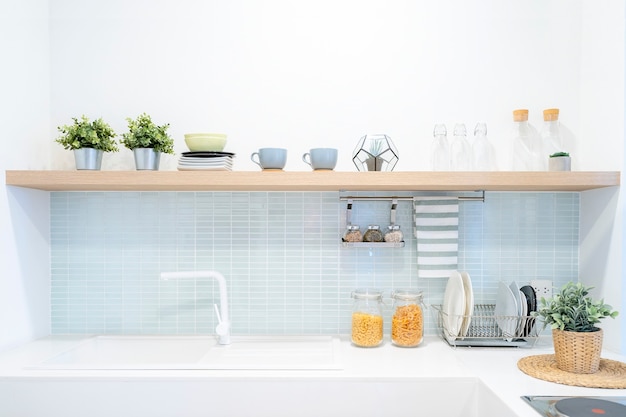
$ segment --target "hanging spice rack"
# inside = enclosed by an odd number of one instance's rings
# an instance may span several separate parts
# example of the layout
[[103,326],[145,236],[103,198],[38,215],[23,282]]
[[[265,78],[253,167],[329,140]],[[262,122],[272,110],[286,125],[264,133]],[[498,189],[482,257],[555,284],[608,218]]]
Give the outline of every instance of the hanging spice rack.
[[[393,196],[389,197],[383,196],[345,196],[340,197],[340,201],[346,201],[346,226],[351,225],[352,210],[353,202],[356,201],[391,201],[390,216],[390,224],[394,225],[396,221],[396,213],[398,201],[413,201],[413,196],[407,196],[402,197],[398,196]],[[405,246],[404,240],[399,242],[349,242],[342,239],[341,242],[343,247],[381,248],[401,248]],[[459,201],[475,201],[484,202],[485,198],[485,190],[477,191],[481,196],[458,196]]]
[[[395,226],[396,218],[397,205],[399,197],[346,197],[339,199],[347,201],[346,214],[346,224],[347,226],[351,225],[352,210],[353,200],[364,200],[391,201],[390,218],[390,224]],[[342,239],[342,247],[360,247],[373,248],[377,247],[392,248],[401,248],[405,246],[405,241],[395,242],[347,242]]]

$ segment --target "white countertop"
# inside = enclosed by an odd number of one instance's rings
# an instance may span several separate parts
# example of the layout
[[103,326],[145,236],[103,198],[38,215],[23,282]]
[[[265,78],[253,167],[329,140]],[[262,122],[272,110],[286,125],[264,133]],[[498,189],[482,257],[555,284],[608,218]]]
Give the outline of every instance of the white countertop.
[[[156,381],[169,380],[180,381],[215,380],[244,381],[283,380],[343,380],[374,381],[440,378],[479,379],[514,411],[520,417],[538,417],[537,413],[519,398],[523,395],[589,396],[626,396],[626,390],[581,388],[542,381],[526,375],[517,368],[517,361],[522,357],[549,353],[553,353],[551,338],[540,339],[533,348],[471,348],[461,347],[453,348],[436,336],[428,336],[418,348],[397,348],[387,341],[380,347],[367,349],[353,346],[345,336],[341,341],[343,370],[290,370],[286,371],[252,370],[51,370],[25,369],[69,348],[82,341],[89,336],[50,336],[0,354],[0,383],[32,381],[130,381]],[[602,357],[625,362],[625,358],[604,350]]]

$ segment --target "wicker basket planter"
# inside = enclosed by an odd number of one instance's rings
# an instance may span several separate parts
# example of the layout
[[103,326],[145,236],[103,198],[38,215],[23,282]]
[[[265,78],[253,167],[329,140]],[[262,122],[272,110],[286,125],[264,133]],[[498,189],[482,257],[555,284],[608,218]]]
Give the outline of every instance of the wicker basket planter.
[[564,331],[557,329],[552,330],[554,348],[557,367],[563,371],[580,374],[589,374],[596,373],[599,369],[603,337],[603,330],[598,328],[598,331],[592,332],[584,332]]

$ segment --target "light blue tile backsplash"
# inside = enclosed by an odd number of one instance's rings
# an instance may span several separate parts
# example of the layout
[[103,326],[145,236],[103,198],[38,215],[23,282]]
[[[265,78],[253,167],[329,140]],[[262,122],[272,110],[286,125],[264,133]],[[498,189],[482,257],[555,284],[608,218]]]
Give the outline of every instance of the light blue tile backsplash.
[[[341,193],[326,192],[52,192],[51,197],[52,333],[144,334],[213,334],[216,322],[213,304],[220,302],[215,282],[203,280],[161,281],[158,275],[164,271],[218,270],[227,278],[234,334],[325,334],[350,333],[351,291],[356,288],[374,287],[389,291],[395,288],[423,289],[426,304],[442,303],[445,279],[417,279],[415,242],[412,231],[412,202],[399,201],[397,219],[405,234],[405,248],[342,248],[339,238],[345,227],[345,202],[340,200]],[[483,202],[460,202],[459,268],[470,273],[477,303],[494,302],[499,279],[524,284],[535,278],[553,280],[555,287],[578,278],[579,193],[511,193],[489,192]],[[359,201],[354,203],[352,221],[363,229],[372,223],[388,226],[390,201]],[[431,316],[425,332],[436,332]],[[387,307],[387,328],[391,313]]]

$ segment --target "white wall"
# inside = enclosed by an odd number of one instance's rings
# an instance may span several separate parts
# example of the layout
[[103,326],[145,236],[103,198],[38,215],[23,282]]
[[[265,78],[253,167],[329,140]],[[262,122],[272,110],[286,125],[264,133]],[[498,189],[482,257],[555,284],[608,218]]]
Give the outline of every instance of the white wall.
[[[248,155],[260,146],[287,146],[290,152],[287,170],[308,170],[299,157],[312,146],[337,146],[340,150],[339,170],[355,170],[350,157],[358,138],[367,133],[388,133],[401,152],[397,170],[428,170],[428,151],[435,122],[446,122],[451,133],[454,122],[465,122],[472,133],[477,121],[487,121],[490,136],[505,162],[509,160],[507,139],[514,108],[530,108],[531,122],[539,125],[543,108],[561,107],[563,123],[578,136],[580,113],[580,89],[581,1],[564,0],[512,2],[498,0],[400,1],[334,1],[296,2],[285,0],[258,1],[242,0],[225,2],[188,0],[87,2],[74,0],[51,1],[52,79],[52,125],[67,123],[71,117],[83,113],[93,117],[103,116],[121,133],[127,128],[123,119],[147,111],[159,122],[170,122],[178,151],[185,150],[182,133],[201,130],[228,132],[228,150],[238,153],[235,169],[256,170]],[[129,150],[105,158],[106,168],[133,167]],[[55,146],[55,167],[72,167],[71,155]],[[175,167],[175,158],[170,158],[169,167]]]
[[[0,112],[3,130],[0,139],[4,148],[0,154],[0,170],[4,176],[4,169],[44,169],[49,167],[49,148],[50,102],[49,98],[50,82],[48,19],[48,0],[24,0],[17,2],[2,1],[0,17],[0,51],[2,58],[0,69]],[[0,264],[2,268],[0,275],[0,351],[31,339],[48,334],[50,330],[50,311],[49,212],[48,193],[4,187],[0,195]]]

